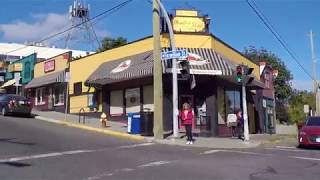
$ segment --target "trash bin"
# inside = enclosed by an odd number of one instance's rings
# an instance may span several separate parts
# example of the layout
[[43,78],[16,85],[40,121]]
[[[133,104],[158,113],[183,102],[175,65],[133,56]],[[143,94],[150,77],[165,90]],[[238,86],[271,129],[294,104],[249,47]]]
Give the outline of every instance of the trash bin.
[[131,114],[130,112],[131,118],[129,118],[129,113],[128,116],[128,120],[131,119],[130,128],[129,127],[129,120],[128,123],[128,129],[130,130],[129,133],[132,134],[138,134],[140,133],[140,129],[141,119],[140,113],[133,113]]
[[200,136],[205,137],[210,137],[211,135],[211,133],[210,128],[211,130],[210,116],[200,116]]
[[131,133],[132,121],[133,113],[128,113],[127,117],[128,115],[128,119],[127,132],[130,133]]
[[146,136],[153,136],[153,127],[154,121],[153,116],[153,112],[150,111],[150,110],[146,110],[141,113],[141,135]]

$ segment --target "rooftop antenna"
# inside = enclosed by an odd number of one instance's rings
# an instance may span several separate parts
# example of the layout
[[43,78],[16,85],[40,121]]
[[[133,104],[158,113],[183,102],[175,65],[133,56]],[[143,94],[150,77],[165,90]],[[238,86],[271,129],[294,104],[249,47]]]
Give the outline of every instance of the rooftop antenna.
[[68,33],[65,40],[65,48],[69,48],[71,41],[79,43],[90,44],[91,44],[92,48],[92,50],[96,50],[96,49],[101,47],[100,41],[99,41],[93,26],[89,20],[90,20],[90,5],[85,3],[83,0],[74,0],[73,5],[69,5],[69,18],[71,22],[72,27],[76,27],[71,30]]

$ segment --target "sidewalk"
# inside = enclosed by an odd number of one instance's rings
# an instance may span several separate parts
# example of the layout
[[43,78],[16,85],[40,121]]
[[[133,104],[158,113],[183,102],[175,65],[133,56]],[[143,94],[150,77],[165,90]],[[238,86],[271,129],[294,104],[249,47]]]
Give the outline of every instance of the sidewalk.
[[[257,147],[260,145],[271,143],[273,139],[275,139],[276,135],[250,135],[250,140],[248,143],[238,139],[233,139],[228,137],[224,138],[216,137],[195,137],[196,142],[192,145],[185,145],[185,138],[176,138],[171,137],[161,140],[156,140],[152,137],[145,137],[138,135],[127,134],[127,125],[122,123],[110,121],[107,122],[107,127],[102,128],[99,118],[86,117],[84,125],[82,122],[82,117],[80,124],[78,115],[67,115],[67,120],[65,120],[65,115],[62,113],[50,111],[39,111],[33,110],[32,114],[36,114],[35,119],[51,122],[77,128],[79,128],[118,137],[133,140],[150,142],[154,142],[162,144],[195,147],[218,148],[252,148]],[[184,136],[181,133],[180,137]]]

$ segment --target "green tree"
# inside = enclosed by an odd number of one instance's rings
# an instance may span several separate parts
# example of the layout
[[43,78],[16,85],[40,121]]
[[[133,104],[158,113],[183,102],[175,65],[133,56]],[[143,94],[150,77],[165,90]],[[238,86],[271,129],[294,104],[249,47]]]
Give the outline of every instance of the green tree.
[[244,49],[244,55],[257,63],[263,61],[267,62],[267,64],[272,66],[273,69],[277,69],[278,71],[278,75],[273,81],[274,86],[275,90],[276,108],[277,119],[281,121],[287,121],[288,119],[288,114],[286,105],[293,91],[290,82],[293,78],[292,74],[291,73],[287,68],[283,61],[278,56],[271,52],[263,48],[259,49],[257,49],[253,46]]
[[107,50],[118,47],[122,46],[127,44],[127,39],[123,37],[112,38],[110,37],[105,37],[102,41],[102,45],[101,45],[102,47],[98,49],[98,53],[99,52]]
[[314,94],[311,92],[294,90],[292,95],[289,100],[289,107],[288,109],[290,122],[293,123],[297,123],[304,122],[306,115],[304,112],[304,105],[307,104],[311,109],[315,110],[316,103],[315,101]]

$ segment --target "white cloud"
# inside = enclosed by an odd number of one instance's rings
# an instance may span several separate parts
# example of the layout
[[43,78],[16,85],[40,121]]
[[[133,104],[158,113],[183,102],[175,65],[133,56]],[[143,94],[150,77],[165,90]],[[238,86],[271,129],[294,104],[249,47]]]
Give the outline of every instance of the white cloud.
[[302,90],[313,91],[313,83],[312,81],[304,80],[293,80],[291,81],[293,88],[294,88],[298,90]]
[[[18,43],[37,41],[41,40],[51,35],[62,31],[70,27],[71,27],[71,22],[69,18],[68,14],[47,13],[49,14],[30,14],[31,22],[22,21],[20,20],[16,20],[11,23],[5,24],[0,24],[0,32],[2,36],[2,40],[10,42],[20,42]],[[103,37],[108,36],[111,34],[102,28],[97,28],[96,26],[95,30],[98,37]],[[62,40],[67,34],[65,33],[45,43],[57,43],[56,39],[57,40]]]
[[3,35],[2,39],[6,41],[14,42],[37,41],[38,41],[46,37],[51,34],[53,34],[60,31],[69,26],[70,22],[67,14],[65,14],[48,13],[48,14],[31,14],[32,22],[26,22],[19,20],[17,20],[11,23],[7,24],[0,24],[0,31]]

